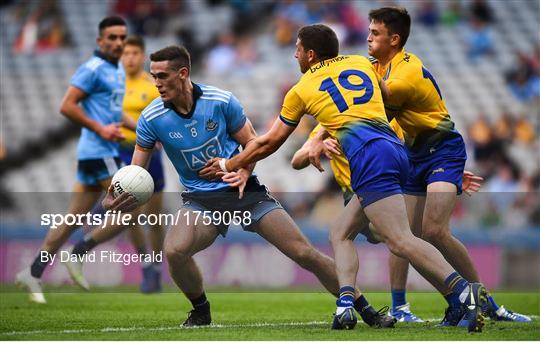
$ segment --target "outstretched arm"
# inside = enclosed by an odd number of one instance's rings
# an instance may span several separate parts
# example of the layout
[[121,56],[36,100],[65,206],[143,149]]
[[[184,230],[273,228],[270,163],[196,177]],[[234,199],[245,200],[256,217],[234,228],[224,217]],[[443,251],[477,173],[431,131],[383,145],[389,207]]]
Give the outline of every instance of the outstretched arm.
[[210,161],[199,173],[200,176],[204,178],[213,178],[219,172],[226,172],[235,171],[241,168],[247,167],[250,164],[265,158],[273,153],[285,142],[288,137],[294,130],[296,126],[291,126],[284,123],[279,119],[276,119],[272,127],[267,133],[252,140],[247,144],[242,152],[229,160],[217,158]]

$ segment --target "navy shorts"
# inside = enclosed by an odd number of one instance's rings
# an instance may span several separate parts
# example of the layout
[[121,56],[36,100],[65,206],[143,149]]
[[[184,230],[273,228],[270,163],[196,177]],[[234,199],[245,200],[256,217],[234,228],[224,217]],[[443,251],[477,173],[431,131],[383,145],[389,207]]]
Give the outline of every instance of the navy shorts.
[[[222,236],[225,236],[229,227],[230,217],[236,212],[241,219],[237,222],[242,226],[244,230],[253,231],[253,226],[261,220],[263,216],[275,209],[283,209],[280,203],[270,195],[266,186],[260,184],[256,176],[253,176],[248,179],[242,200],[238,198],[238,188],[229,188],[224,191],[198,192],[182,192],[183,207],[192,211],[207,212],[212,219],[212,223],[219,231]],[[215,216],[213,212],[220,212]]]
[[[148,169],[148,171],[152,177],[154,182],[154,192],[162,192],[164,188],[165,184],[165,180],[162,159],[162,154],[160,150],[155,150],[152,154]],[[132,158],[134,150],[129,148],[123,147],[121,144],[120,153],[120,158],[126,165],[130,165]]]
[[425,195],[428,185],[432,183],[441,181],[451,183],[456,186],[458,195],[462,193],[462,179],[465,165],[467,158],[465,145],[462,137],[458,135],[441,142],[430,148],[429,156],[417,160],[414,156],[410,158],[410,167],[408,179],[404,187],[404,192],[408,194],[421,195]]
[[361,206],[364,208],[373,203],[390,196],[402,193],[402,186],[406,183],[409,166],[408,157],[404,146],[386,139],[380,138],[368,142],[351,156],[347,156],[350,165],[351,173],[351,184],[354,191],[359,197]]
[[78,160],[77,173],[77,179],[81,184],[90,185],[99,185],[99,182],[105,179],[112,177],[118,170],[120,168],[124,166],[120,158],[116,157],[107,157],[109,158],[98,159]]

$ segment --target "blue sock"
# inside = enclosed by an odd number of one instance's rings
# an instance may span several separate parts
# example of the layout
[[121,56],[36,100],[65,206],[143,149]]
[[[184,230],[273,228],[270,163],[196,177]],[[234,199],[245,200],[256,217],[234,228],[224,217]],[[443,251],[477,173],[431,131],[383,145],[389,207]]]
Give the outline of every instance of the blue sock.
[[488,294],[488,301],[491,306],[492,306],[495,311],[499,309],[499,307],[491,295]]
[[459,297],[461,293],[466,289],[469,284],[467,281],[456,272],[453,272],[453,273],[449,275],[445,281],[445,285],[451,290],[453,294],[457,295],[459,301]]
[[364,295],[362,295],[354,301],[354,305],[355,310],[361,313],[369,307],[370,307],[370,305]]
[[87,254],[91,249],[92,249],[99,244],[89,235],[87,235],[74,246],[71,253],[80,256]]
[[392,309],[396,309],[396,307],[401,306],[406,304],[406,290],[404,289],[393,289],[391,290],[392,300]]
[[355,291],[354,287],[350,286],[345,286],[339,289],[339,297],[336,301],[336,305],[339,307],[352,307],[354,303],[354,299]]
[[456,308],[461,306],[461,303],[459,299],[459,295],[456,294],[452,292],[448,294],[444,296],[444,297],[448,304],[450,308]]

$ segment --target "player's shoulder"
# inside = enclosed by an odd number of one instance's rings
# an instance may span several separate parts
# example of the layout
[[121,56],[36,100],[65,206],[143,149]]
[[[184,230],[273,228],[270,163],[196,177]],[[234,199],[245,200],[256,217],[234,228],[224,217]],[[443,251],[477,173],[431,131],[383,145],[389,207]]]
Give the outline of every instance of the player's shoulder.
[[141,113],[141,117],[143,117],[148,122],[166,113],[169,109],[164,106],[164,103],[160,96],[159,96],[153,100],[150,104],[145,107]]
[[200,99],[211,102],[219,102],[223,103],[228,104],[233,96],[232,92],[224,90],[220,88],[214,86],[203,84],[197,84],[201,90],[201,94]]
[[422,67],[422,61],[415,55],[409,52],[405,51],[398,57],[400,58],[397,62],[393,61],[389,73],[388,80],[400,80],[407,83],[414,82],[418,77],[421,73]]
[[418,71],[419,67],[421,69],[423,65],[423,63],[420,58],[416,55],[410,52],[406,51],[405,50],[402,56],[402,61],[403,62],[398,65],[404,69],[404,70],[414,72]]
[[97,56],[93,56],[90,58],[80,66],[80,68],[85,69],[87,69],[94,72],[98,70],[105,62],[106,61]]

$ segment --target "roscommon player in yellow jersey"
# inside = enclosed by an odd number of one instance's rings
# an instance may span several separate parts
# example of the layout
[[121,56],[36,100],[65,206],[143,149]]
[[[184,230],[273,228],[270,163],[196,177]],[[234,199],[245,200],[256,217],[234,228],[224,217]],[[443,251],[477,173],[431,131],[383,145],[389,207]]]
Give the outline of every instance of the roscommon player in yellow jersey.
[[[305,143],[294,155],[291,161],[292,167],[298,170],[307,167],[310,163],[310,159],[314,160],[312,163],[322,171],[317,160],[320,159],[320,154],[326,155],[330,160],[330,165],[336,181],[342,190],[345,206],[351,201],[358,205],[358,199],[354,197],[354,193],[351,187],[351,182],[349,164],[346,158],[340,151],[339,143],[334,138],[328,138],[323,141],[315,138],[322,126],[317,125],[313,130]],[[403,258],[392,258],[393,254],[391,254],[389,265],[391,292],[392,290],[392,309],[389,314],[399,322],[415,322],[420,323],[424,321],[410,311],[410,304],[405,301],[405,293],[408,270],[408,260],[404,265],[399,261]],[[470,194],[479,190],[483,178],[476,176],[471,171],[464,171],[463,176],[463,180],[462,191]],[[377,244],[381,242],[378,236],[374,234],[372,225],[367,222],[365,226],[361,228],[360,233],[364,235],[370,243]],[[403,131],[394,118],[389,124],[401,140],[403,140]],[[398,259],[398,262],[391,262]]]
[[[160,95],[151,77],[144,69],[145,53],[145,44],[143,38],[136,36],[131,36],[126,39],[126,43],[121,60],[126,73],[126,88],[123,105],[123,112],[137,121],[144,108]],[[154,180],[154,194],[149,201],[141,208],[141,212],[147,215],[161,213],[162,207],[164,183],[164,173],[161,150],[155,149],[150,160],[148,171]],[[144,293],[161,292],[161,263],[142,265],[143,279],[140,289]],[[130,165],[134,149],[136,137],[135,131],[122,127],[122,132],[126,139],[120,143],[120,157],[126,165]],[[152,250],[157,254],[162,251],[164,233],[162,228],[159,224],[149,227],[149,239]],[[146,254],[145,234],[142,227],[130,227],[129,232],[132,241],[139,254]]]
[[[368,53],[375,58],[374,65],[378,73],[383,77],[390,91],[389,97],[385,102],[386,111],[395,118],[404,131],[405,144],[411,166],[404,191],[411,227],[414,233],[433,244],[457,271],[469,281],[474,282],[480,281],[477,271],[464,245],[452,235],[449,227],[450,217],[455,205],[457,195],[461,193],[463,172],[467,157],[463,139],[451,119],[445,104],[442,92],[433,76],[418,57],[404,49],[410,31],[411,19],[405,8],[386,7],[370,11],[369,16],[370,21],[368,41]],[[498,306],[490,295],[487,303],[482,310],[493,319],[522,322],[530,321],[529,317],[515,313]],[[457,298],[449,293],[446,297],[449,307],[441,325],[462,325],[461,318],[464,314]],[[392,262],[403,265],[402,270],[407,267],[407,260],[394,257]]]
[[355,208],[349,205],[330,233],[340,288],[340,295],[333,324],[333,329],[352,329],[357,321],[353,306],[358,260],[353,242],[359,229],[349,223],[359,219],[372,222],[377,231],[392,253],[407,258],[420,273],[438,288],[448,288],[462,299],[462,305],[467,310],[470,331],[481,331],[483,323],[479,305],[485,301],[485,289],[480,283],[470,283],[460,276],[434,247],[411,233],[401,187],[406,181],[409,167],[407,154],[402,144],[390,127],[384,109],[382,91],[387,90],[368,59],[360,56],[339,55],[339,43],[334,32],[326,25],[310,25],[300,28],[295,56],[303,74],[300,80],[286,95],[279,118],[275,121],[269,132],[250,141],[242,152],[230,159],[218,158],[209,161],[204,169],[199,172],[201,176],[212,178],[221,173],[236,170],[248,164],[264,158],[276,151],[293,131],[304,114],[312,115],[330,135],[339,141],[350,165],[352,188],[359,198],[361,207]]

